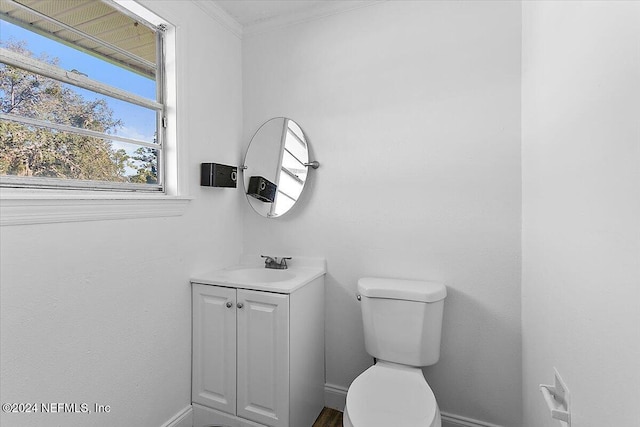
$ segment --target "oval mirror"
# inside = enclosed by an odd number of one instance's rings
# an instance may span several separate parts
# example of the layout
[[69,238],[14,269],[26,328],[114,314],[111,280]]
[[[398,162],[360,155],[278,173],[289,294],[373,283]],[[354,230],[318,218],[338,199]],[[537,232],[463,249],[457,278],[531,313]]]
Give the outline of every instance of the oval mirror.
[[248,202],[256,212],[265,217],[273,218],[281,216],[291,209],[302,194],[308,175],[308,166],[317,167],[317,162],[309,163],[308,141],[300,126],[294,121],[287,118],[280,117],[270,119],[261,126],[251,140],[244,161],[244,171],[243,175],[244,187]]

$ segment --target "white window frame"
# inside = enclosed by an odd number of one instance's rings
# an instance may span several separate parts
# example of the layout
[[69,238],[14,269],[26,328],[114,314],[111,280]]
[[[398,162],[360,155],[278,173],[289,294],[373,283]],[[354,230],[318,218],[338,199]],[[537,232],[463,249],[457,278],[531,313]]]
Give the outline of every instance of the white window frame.
[[176,27],[133,0],[109,0],[153,25],[164,25],[164,115],[166,122],[163,145],[163,171],[164,191],[152,193],[124,191],[96,191],[79,189],[71,190],[48,188],[22,188],[0,187],[0,226],[37,224],[116,219],[178,216],[184,213],[191,198],[186,197],[186,180],[179,178],[178,162],[177,101],[177,74]]

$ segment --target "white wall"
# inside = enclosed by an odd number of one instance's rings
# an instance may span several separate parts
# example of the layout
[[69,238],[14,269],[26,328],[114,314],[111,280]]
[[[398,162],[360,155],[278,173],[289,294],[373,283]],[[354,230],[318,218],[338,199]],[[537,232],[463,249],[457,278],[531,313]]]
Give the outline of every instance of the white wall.
[[84,402],[111,405],[111,412],[105,415],[49,414],[1,415],[0,424],[7,426],[63,425],[68,426],[160,426],[190,403],[191,347],[191,310],[189,277],[198,269],[235,263],[241,251],[241,211],[244,200],[241,190],[199,188],[199,163],[207,160],[238,165],[242,130],[241,91],[241,42],[192,3],[179,1],[144,1],[149,7],[178,27],[179,103],[180,163],[185,168],[192,201],[182,217],[3,227],[0,231],[1,269],[1,402]]
[[553,366],[558,369],[571,391],[573,427],[640,426],[640,118],[640,2],[523,2],[523,87],[522,132],[523,152],[523,253],[522,298],[524,417],[526,427],[550,427],[560,425],[551,419],[537,384],[553,382]]
[[263,219],[247,208],[244,220],[244,252],[283,255],[318,255],[327,257],[326,304],[327,382],[344,388],[372,362],[364,350],[360,312],[355,296],[357,279],[366,275],[441,280],[448,285],[441,361],[424,371],[444,411],[506,426],[519,426],[521,418],[520,265],[520,64],[521,10],[519,2],[436,2],[392,1],[243,38],[244,137],[247,141],[264,120],[283,115],[297,120],[311,141],[312,157],[322,162],[301,200],[290,213],[279,219]]

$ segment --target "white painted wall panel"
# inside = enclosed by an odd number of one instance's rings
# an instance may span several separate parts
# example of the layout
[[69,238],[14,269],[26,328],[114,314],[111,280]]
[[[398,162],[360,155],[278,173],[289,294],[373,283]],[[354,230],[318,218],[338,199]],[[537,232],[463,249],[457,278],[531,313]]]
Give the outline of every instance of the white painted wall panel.
[[240,160],[241,120],[241,42],[193,3],[180,1],[143,1],[148,7],[177,26],[178,60],[178,104],[179,162],[186,172],[186,187],[193,198],[184,216],[180,217],[3,227],[0,231],[0,363],[2,383],[0,397],[1,402],[85,402],[111,405],[111,413],[99,415],[55,414],[0,415],[1,425],[38,426],[51,423],[68,426],[160,426],[190,403],[191,349],[191,310],[189,277],[193,272],[234,263],[241,252],[241,218],[238,214],[244,201],[240,191],[199,187],[199,163],[207,160],[236,165]]
[[249,209],[244,212],[244,252],[326,256],[328,268],[326,279],[326,358],[328,383],[344,388],[372,362],[364,349],[360,310],[355,298],[356,280],[363,275],[440,280],[450,288],[445,307],[441,362],[424,370],[444,411],[507,426],[518,426],[521,419],[520,262],[520,4],[516,2],[480,2],[392,1],[245,37],[243,43],[244,143],[270,117],[285,116],[295,119],[309,136],[313,157],[321,162],[300,201],[289,214],[275,220],[261,218]]
[[523,198],[523,257],[522,298],[524,421],[525,427],[556,427],[537,387],[541,383],[552,383],[555,366],[571,391],[573,427],[640,426],[640,183],[640,2],[577,2],[523,2],[523,114],[522,118]]

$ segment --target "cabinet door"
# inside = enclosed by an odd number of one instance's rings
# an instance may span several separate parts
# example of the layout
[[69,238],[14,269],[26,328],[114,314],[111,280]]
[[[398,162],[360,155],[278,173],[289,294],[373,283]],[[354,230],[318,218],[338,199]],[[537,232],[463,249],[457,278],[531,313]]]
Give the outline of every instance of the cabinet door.
[[238,289],[238,303],[242,305],[237,311],[238,328],[237,335],[238,366],[237,375],[237,416],[269,426],[280,427],[288,427],[289,411],[289,295]]
[[193,359],[192,400],[203,405],[223,411],[235,415],[236,404],[236,290],[222,287],[193,284]]

